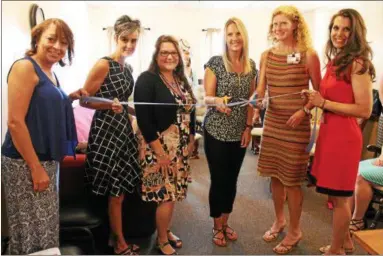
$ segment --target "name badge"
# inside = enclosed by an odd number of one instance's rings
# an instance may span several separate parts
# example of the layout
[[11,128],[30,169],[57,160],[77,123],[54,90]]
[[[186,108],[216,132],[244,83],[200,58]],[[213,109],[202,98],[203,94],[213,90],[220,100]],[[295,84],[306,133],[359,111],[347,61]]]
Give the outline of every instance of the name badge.
[[183,122],[190,122],[191,120],[190,114],[188,113],[185,113],[181,114],[182,123]]
[[287,64],[299,64],[301,59],[301,57],[300,53],[291,53],[293,54],[289,54],[287,57]]

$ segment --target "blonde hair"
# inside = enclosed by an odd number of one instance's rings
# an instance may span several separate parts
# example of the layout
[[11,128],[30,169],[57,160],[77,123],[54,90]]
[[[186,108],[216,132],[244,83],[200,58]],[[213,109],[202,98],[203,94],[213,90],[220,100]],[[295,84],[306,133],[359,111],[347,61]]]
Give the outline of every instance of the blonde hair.
[[225,23],[224,32],[224,47],[223,60],[226,71],[230,72],[234,72],[233,65],[231,61],[229,60],[228,55],[228,48],[226,42],[226,37],[228,26],[232,24],[235,24],[242,37],[243,42],[243,46],[242,50],[241,57],[242,64],[244,68],[244,74],[248,74],[251,70],[251,66],[249,58],[249,45],[248,34],[246,28],[243,23],[239,18],[233,17],[232,17]]
[[312,42],[308,26],[303,16],[295,6],[289,5],[280,6],[273,11],[270,25],[269,26],[268,39],[274,43],[277,42],[272,32],[273,28],[273,20],[275,16],[280,15],[284,15],[291,21],[296,24],[296,28],[293,33],[294,38],[296,41],[298,50],[305,51],[312,48]]

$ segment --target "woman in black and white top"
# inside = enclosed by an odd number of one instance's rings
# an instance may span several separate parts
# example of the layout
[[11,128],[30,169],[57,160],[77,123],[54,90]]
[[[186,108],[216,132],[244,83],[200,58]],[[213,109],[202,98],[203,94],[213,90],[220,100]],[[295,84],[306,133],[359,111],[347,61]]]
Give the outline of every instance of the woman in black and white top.
[[115,254],[136,254],[139,249],[139,245],[128,244],[124,237],[122,229],[122,204],[126,193],[133,193],[140,179],[141,170],[138,161],[138,145],[128,113],[133,113],[134,110],[127,106],[122,106],[118,101],[127,101],[133,90],[134,83],[130,68],[126,63],[126,58],[134,53],[140,33],[140,20],[132,20],[128,15],[123,15],[116,21],[114,26],[116,49],[111,55],[102,58],[96,62],[89,74],[83,89],[88,91],[89,95],[114,100],[114,103],[101,103],[81,101],[81,106],[96,110],[92,120],[86,154],[85,177],[89,188],[94,195],[108,196],[108,211],[111,231],[109,241],[109,245],[113,247]]
[[237,18],[231,18],[226,22],[224,31],[225,49],[223,56],[213,56],[205,66],[204,84],[206,93],[205,102],[212,104],[222,104],[222,106],[213,107],[208,109],[204,122],[204,135],[205,151],[211,175],[211,185],[209,194],[210,216],[214,218],[213,241],[217,246],[226,246],[226,239],[236,240],[238,235],[228,224],[229,216],[232,210],[235,197],[237,180],[244,156],[251,137],[253,109],[247,106],[243,107],[238,106],[230,107],[225,105],[227,97],[232,102],[240,101],[241,98],[249,98],[255,89],[255,84],[257,73],[254,61],[248,58],[248,37],[246,29],[242,21]]

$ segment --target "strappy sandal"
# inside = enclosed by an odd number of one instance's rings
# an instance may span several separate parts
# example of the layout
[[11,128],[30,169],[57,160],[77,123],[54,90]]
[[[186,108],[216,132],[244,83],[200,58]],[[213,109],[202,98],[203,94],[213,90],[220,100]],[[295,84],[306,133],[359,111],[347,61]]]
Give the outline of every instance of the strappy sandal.
[[367,227],[367,223],[365,219],[355,220],[357,219],[351,219],[349,226],[350,235],[351,234],[355,233],[354,232],[362,230],[366,228]]
[[[136,252],[136,253],[140,251],[140,247],[138,245],[134,244],[129,244],[128,247],[130,246],[131,247],[131,251]],[[108,246],[114,248],[115,248],[116,244],[116,241],[111,237],[110,237],[108,242]]]
[[[168,238],[168,240],[171,246],[175,248],[182,248],[182,246],[183,244],[181,239],[180,239],[169,230],[167,230]],[[175,237],[175,239],[173,240],[169,238],[169,233],[172,233],[173,237]]]
[[[238,239],[238,235],[235,231],[235,230],[231,228],[231,227],[227,225],[223,225],[223,230],[226,237],[228,239],[232,241],[236,241]],[[228,231],[229,228],[229,233]]]
[[[277,246],[273,248],[273,250],[276,254],[283,255],[288,254],[297,246],[301,239],[300,239],[295,242],[295,243],[291,245],[287,245],[282,242],[277,245]],[[278,250],[278,248],[283,248],[283,250]]]
[[[343,250],[344,250],[346,254],[350,254],[354,253],[356,249],[355,247],[351,248],[344,248],[343,246]],[[328,251],[330,249],[331,245],[326,245],[328,246],[324,246],[319,249],[320,252],[322,253],[326,253],[326,251]]]
[[262,238],[263,238],[264,241],[269,242],[275,241],[283,231],[285,227],[286,226],[282,226],[278,231],[272,231],[271,227],[268,231],[265,232],[265,233]]
[[174,252],[170,254],[167,254],[162,251],[162,250],[165,246],[169,245],[171,246],[169,242],[170,241],[167,241],[163,243],[159,243],[157,239],[157,244],[156,246],[158,251],[163,255],[177,255],[177,253],[174,249]]
[[[217,245],[218,246],[222,247],[226,247],[227,244],[224,231],[222,230],[224,229],[217,229],[213,228],[213,240],[212,238],[213,243]],[[221,233],[222,233],[223,236],[221,238],[216,236]],[[220,240],[221,242],[222,243],[217,243],[217,240]]]
[[116,255],[138,255],[137,252],[136,252],[132,250],[133,246],[131,244],[127,246],[127,248],[118,253],[115,250],[114,253]]

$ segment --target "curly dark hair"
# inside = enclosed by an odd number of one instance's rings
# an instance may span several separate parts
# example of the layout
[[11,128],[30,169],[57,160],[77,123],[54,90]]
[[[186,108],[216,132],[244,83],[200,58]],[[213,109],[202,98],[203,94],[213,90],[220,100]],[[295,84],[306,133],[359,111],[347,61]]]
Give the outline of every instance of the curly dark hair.
[[157,57],[159,53],[161,46],[162,43],[172,43],[176,49],[176,50],[178,54],[179,62],[177,66],[174,71],[174,75],[180,80],[184,83],[185,87],[190,94],[193,100],[193,103],[196,103],[197,101],[192,90],[191,86],[188,81],[185,74],[183,59],[181,53],[181,52],[178,41],[173,36],[167,35],[161,35],[157,40],[155,46],[155,50],[152,56],[152,59],[148,69],[149,72],[159,75],[160,71],[157,61]]
[[[371,80],[374,81],[376,75],[375,73],[375,69],[371,61],[373,56],[373,52],[367,41],[366,36],[367,31],[365,23],[358,11],[348,8],[350,9],[342,9],[332,16],[330,24],[328,28],[329,32],[329,38],[327,42],[325,52],[327,59],[327,66],[333,58],[333,64],[336,68],[335,70],[337,78],[341,77],[345,78],[349,77],[353,61],[357,59],[361,60],[363,67],[357,74],[364,74],[366,71],[371,76]],[[346,45],[339,51],[332,43],[331,38],[331,31],[333,27],[335,19],[340,16],[349,18],[351,25],[349,38]]]
[[[51,18],[53,19],[48,19],[39,24],[32,29],[31,34],[31,48],[26,51],[25,56],[34,56],[37,52],[37,44],[40,40],[42,35],[49,27],[53,23],[56,27],[56,31],[58,38],[64,37],[68,44],[68,48],[67,50],[69,65],[71,65],[74,54],[74,38],[72,30],[69,27],[63,20],[55,18]],[[62,60],[59,61],[60,66],[64,67],[67,64]]]

